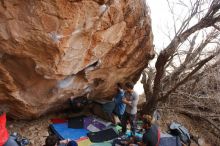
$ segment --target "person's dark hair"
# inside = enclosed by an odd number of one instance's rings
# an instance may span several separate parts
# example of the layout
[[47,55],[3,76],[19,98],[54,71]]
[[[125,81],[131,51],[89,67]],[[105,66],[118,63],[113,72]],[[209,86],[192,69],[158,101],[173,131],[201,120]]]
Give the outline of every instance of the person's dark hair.
[[9,110],[8,106],[4,105],[0,105],[0,115],[4,114],[2,113],[7,113]]
[[72,141],[68,142],[67,146],[78,146],[78,145],[75,141]]
[[56,143],[59,143],[59,138],[55,135],[51,135],[47,137],[45,142],[45,146],[55,146]]
[[4,111],[0,106],[0,117],[4,112]]
[[123,87],[122,83],[117,83],[117,85],[116,83],[117,87],[122,89],[122,85]]
[[127,88],[132,89],[134,88],[134,84],[130,82],[127,82],[125,85]]
[[150,127],[152,124],[152,116],[148,115],[143,115],[143,120],[144,124],[146,124]]

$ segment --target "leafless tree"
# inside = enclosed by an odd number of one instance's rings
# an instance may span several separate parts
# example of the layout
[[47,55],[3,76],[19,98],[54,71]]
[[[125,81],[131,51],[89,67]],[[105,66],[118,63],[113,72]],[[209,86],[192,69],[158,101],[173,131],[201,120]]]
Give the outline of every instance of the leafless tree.
[[[187,6],[182,0],[178,0],[177,4],[187,7],[189,10],[189,15],[186,17],[184,19],[179,27],[174,23],[173,27],[175,36],[171,40],[169,44],[160,52],[156,60],[155,68],[148,67],[143,73],[142,83],[143,83],[147,101],[143,109],[143,112],[151,113],[157,106],[159,102],[166,102],[169,96],[174,92],[182,85],[188,81],[203,69],[206,64],[216,58],[216,57],[220,52],[220,47],[218,43],[219,34],[220,28],[219,26],[220,22],[220,0],[205,1],[207,0],[196,0],[193,2],[190,0],[190,6]],[[175,19],[175,13],[171,6],[169,1],[167,0],[170,10],[173,15],[173,19]],[[196,21],[194,25],[191,24]],[[201,39],[200,43],[197,42]]]

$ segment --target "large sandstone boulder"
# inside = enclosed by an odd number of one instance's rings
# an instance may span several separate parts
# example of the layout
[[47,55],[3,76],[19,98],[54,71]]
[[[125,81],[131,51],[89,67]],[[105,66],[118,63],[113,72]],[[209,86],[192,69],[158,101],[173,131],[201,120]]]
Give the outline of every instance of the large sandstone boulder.
[[28,119],[34,118],[51,111],[59,110],[67,105],[66,102],[70,97],[78,97],[88,94],[90,98],[111,98],[115,93],[114,85],[118,82],[122,82],[131,81],[136,82],[142,71],[147,65],[149,60],[153,54],[151,24],[150,18],[148,14],[149,11],[145,4],[145,0],[0,0],[0,104],[8,105],[10,109],[10,115],[15,118]]

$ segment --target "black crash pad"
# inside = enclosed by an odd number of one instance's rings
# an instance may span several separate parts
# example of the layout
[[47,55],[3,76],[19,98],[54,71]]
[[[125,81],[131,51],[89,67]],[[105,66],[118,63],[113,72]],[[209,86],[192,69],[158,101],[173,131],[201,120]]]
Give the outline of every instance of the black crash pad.
[[108,129],[106,129],[101,131],[95,132],[91,132],[86,135],[89,137],[90,141],[95,143],[100,142],[102,142],[114,139],[118,137],[118,133],[112,128]]

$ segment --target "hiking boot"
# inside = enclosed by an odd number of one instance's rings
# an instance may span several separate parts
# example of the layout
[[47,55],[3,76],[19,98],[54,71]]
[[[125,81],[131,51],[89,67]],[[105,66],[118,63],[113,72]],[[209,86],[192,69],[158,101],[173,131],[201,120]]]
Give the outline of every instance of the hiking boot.
[[128,137],[124,132],[120,132],[119,135],[120,138],[123,139],[127,139]]
[[20,144],[21,146],[25,146],[29,144],[29,140],[26,138],[22,138],[20,142]]

